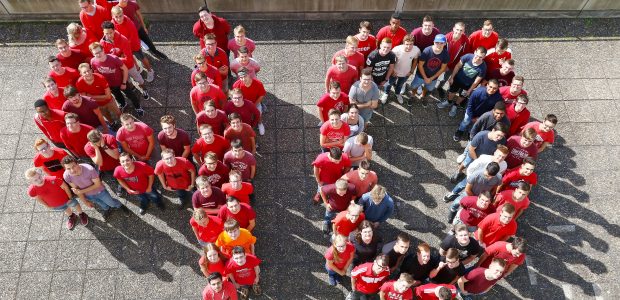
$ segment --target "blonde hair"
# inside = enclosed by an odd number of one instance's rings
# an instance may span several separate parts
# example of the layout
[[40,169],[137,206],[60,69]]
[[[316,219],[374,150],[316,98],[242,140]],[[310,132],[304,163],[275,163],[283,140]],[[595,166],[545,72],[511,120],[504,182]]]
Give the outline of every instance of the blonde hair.
[[245,28],[241,25],[239,25],[234,28],[234,34],[239,34],[241,33],[245,34],[246,32]]

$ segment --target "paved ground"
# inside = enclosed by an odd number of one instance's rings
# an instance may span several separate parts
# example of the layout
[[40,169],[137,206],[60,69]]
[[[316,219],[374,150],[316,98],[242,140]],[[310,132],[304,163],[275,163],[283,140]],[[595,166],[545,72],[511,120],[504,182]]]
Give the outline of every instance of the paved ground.
[[[620,192],[615,181],[620,178],[618,117],[620,93],[620,23],[618,19],[504,19],[496,20],[498,30],[510,40],[519,73],[526,77],[525,87],[530,94],[532,117],[537,119],[554,112],[560,120],[556,145],[540,157],[539,184],[531,196],[533,204],[520,221],[518,234],[530,242],[528,267],[522,267],[488,295],[493,299],[611,299],[620,292],[617,284],[620,229],[616,199]],[[40,135],[32,121],[32,102],[44,92],[40,82],[48,68],[44,58],[55,51],[48,43],[64,34],[63,24],[0,24],[0,123],[2,127],[0,149],[0,299],[197,299],[206,282],[197,267],[198,251],[187,222],[191,212],[170,210],[129,217],[115,216],[106,224],[97,212],[91,212],[91,224],[68,233],[59,213],[48,212],[26,196],[22,172],[31,165],[32,143]],[[333,52],[342,47],[345,35],[356,32],[357,21],[321,22],[244,21],[250,36],[259,42],[255,55],[264,67],[259,76],[267,88],[266,136],[258,138],[257,214],[258,255],[264,259],[262,280],[266,299],[343,299],[343,290],[327,286],[322,256],[328,241],[320,232],[321,210],[308,204],[314,187],[310,164],[318,152],[318,132],[315,102],[321,94],[324,73]],[[450,187],[448,177],[462,146],[450,140],[458,120],[449,118],[446,111],[416,106],[411,110],[391,102],[378,109],[369,132],[376,140],[374,168],[401,208],[383,231],[385,240],[390,240],[407,224],[414,225],[413,237],[437,245],[446,232],[445,215],[447,207],[440,198]],[[191,34],[191,22],[153,24],[152,34],[172,60],[154,63],[158,76],[150,88],[153,99],[146,103],[148,115],[143,119],[156,128],[159,115],[171,113],[182,119],[179,126],[192,130],[193,119],[187,98],[193,54],[199,49]],[[437,25],[444,31],[451,27],[452,20],[440,20]],[[481,20],[466,20],[469,26],[481,24]],[[130,199],[129,207],[136,213],[135,199]],[[411,30],[414,21],[405,21],[404,25]]]

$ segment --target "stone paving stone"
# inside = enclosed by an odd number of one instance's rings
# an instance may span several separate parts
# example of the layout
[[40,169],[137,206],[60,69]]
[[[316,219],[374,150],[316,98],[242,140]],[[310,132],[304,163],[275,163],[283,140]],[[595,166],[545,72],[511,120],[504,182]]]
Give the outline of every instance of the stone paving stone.
[[50,290],[50,285],[52,278],[52,272],[21,272],[19,279],[18,288],[17,292],[16,299],[24,299],[47,298]]
[[89,245],[92,243],[88,240],[68,240],[66,241],[59,241],[58,247],[57,254],[55,262],[55,270],[85,270],[87,265]]
[[[180,291],[179,282],[173,281],[173,275],[176,273],[168,270],[159,270],[161,271],[149,272],[145,272],[119,271],[118,276],[116,295],[118,296],[125,295],[132,297],[144,299],[154,299],[152,298],[167,299],[178,298]],[[150,284],[152,282],[158,282],[157,286]]]
[[23,185],[25,182],[24,172],[29,168],[32,167],[32,159],[29,159],[25,160],[15,160],[12,168],[11,169],[10,183],[14,185]]
[[21,261],[25,251],[26,242],[2,242],[0,245],[0,274],[3,274],[5,272],[19,272],[21,267]]
[[0,273],[0,298],[5,299],[14,299],[17,290],[19,277],[19,273]]
[[274,69],[274,83],[299,83],[301,80],[301,75],[302,71],[299,63],[291,62],[276,61],[273,65]]
[[[27,192],[27,186],[10,186],[6,195],[2,209],[3,213],[20,212],[32,212],[35,205],[36,200],[28,196]],[[5,195],[4,192],[8,189],[4,188],[0,188],[0,195]]]
[[[30,226],[30,230],[28,240],[31,241],[52,240],[56,240],[59,238],[61,229],[66,230],[65,224],[66,222],[66,218],[63,214],[53,211],[49,211],[47,212],[37,213],[33,213],[32,216],[33,220]],[[80,229],[84,229],[82,228],[76,228],[73,230]],[[80,224],[77,224],[76,227],[80,226]]]
[[570,120],[573,122],[613,122],[616,120],[613,109],[614,105],[614,100],[582,100],[580,101],[565,101],[566,110],[570,112]]
[[264,154],[260,153],[256,155],[257,165],[257,176],[264,178],[274,178],[278,176],[276,163],[277,163],[275,154]]
[[303,113],[298,107],[294,106],[276,106],[274,110],[276,114],[276,124],[275,128],[301,128],[301,122]]
[[277,164],[278,164],[277,171],[278,171],[277,176],[286,178],[287,177],[300,177],[305,175],[307,171],[308,165],[304,164],[304,153],[282,153],[278,155],[278,159]]
[[19,111],[6,111],[2,110],[4,111],[0,111],[0,125],[4,128],[3,133],[6,134],[19,134],[23,116],[23,112]]
[[118,239],[103,239],[99,240],[94,240],[90,241],[88,250],[87,269],[117,269],[119,265],[119,260],[122,260],[123,250],[123,241]]
[[326,66],[320,63],[320,60],[312,61],[305,61],[300,63],[301,73],[301,80],[304,82],[320,82],[325,83],[325,78],[326,72],[330,65]]
[[411,125],[412,121],[410,112],[405,107],[393,102],[389,102],[383,105],[385,120],[385,124],[388,126],[396,126]]
[[302,82],[301,91],[301,97],[303,104],[308,105],[316,105],[316,104],[323,94],[325,94],[325,88],[324,83],[314,82],[310,83]]
[[54,269],[54,263],[55,257],[58,252],[59,241],[28,241],[22,263],[22,271],[50,271]]
[[276,148],[278,152],[301,152],[304,150],[303,135],[304,129],[280,129],[276,134],[278,143],[276,144]]
[[84,282],[84,273],[86,273],[82,270],[80,271],[72,271],[54,272],[51,284],[51,290],[49,295],[50,299],[82,299],[82,291],[81,287]]
[[84,280],[82,297],[86,299],[91,299],[95,298],[100,299],[115,299],[117,282],[121,279],[118,278],[118,270],[87,270],[84,276]]
[[416,137],[415,142],[416,147],[420,148],[429,149],[440,149],[444,147],[442,141],[440,128],[435,126],[417,126],[412,129],[414,129],[414,133]]
[[19,139],[19,135],[2,135],[0,137],[3,141],[0,145],[0,159],[9,159],[15,156],[15,154],[17,147]]
[[4,242],[7,241],[26,241],[28,238],[28,234],[32,215],[27,213],[11,213],[9,214],[4,214],[0,215],[0,241]]

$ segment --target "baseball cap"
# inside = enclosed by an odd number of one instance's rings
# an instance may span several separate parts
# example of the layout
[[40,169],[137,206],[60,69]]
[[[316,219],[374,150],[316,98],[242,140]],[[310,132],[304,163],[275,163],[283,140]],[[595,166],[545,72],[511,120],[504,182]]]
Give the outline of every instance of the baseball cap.
[[446,39],[445,35],[441,34],[437,34],[434,39],[434,42],[446,43]]

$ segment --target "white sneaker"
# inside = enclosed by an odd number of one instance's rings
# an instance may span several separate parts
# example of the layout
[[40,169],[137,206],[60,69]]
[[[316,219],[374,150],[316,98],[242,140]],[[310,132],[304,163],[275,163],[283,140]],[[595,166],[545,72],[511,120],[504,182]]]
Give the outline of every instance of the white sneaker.
[[385,104],[386,103],[388,98],[388,94],[387,93],[384,93],[380,96],[380,100],[382,104]]
[[147,71],[147,78],[145,80],[150,83],[151,82],[154,80],[154,72],[152,69],[151,71]]
[[464,160],[465,158],[465,154],[463,153],[459,155],[456,160],[457,164],[461,164]]
[[397,94],[396,96],[398,103],[402,105],[404,103],[403,98],[404,97],[400,94]]
[[450,108],[449,116],[451,117],[455,117],[457,113],[457,109],[458,109],[456,105],[453,105],[451,109]]
[[442,109],[444,108],[448,108],[446,107],[450,106],[450,102],[449,102],[446,100],[442,100],[442,101],[436,104],[438,108]]
[[258,126],[259,135],[261,135],[261,136],[265,134],[265,128],[263,124],[264,123],[259,123]]

